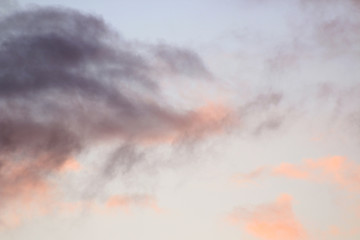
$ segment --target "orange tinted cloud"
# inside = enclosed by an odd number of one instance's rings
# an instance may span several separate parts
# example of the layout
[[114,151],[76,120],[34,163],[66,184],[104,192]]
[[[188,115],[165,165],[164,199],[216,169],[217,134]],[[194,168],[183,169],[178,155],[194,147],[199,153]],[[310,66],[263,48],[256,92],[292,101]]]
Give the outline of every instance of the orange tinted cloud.
[[107,201],[106,203],[106,207],[109,209],[116,208],[120,208],[125,211],[128,212],[130,207],[131,199],[128,197],[117,195],[113,196],[111,196]]
[[19,162],[1,162],[0,175],[0,184],[1,188],[0,193],[1,198],[0,205],[7,203],[5,202],[14,201],[20,199],[23,203],[31,202],[33,198],[46,195],[50,188],[49,183],[43,179],[39,177],[43,164],[39,158],[35,163],[27,161]]
[[273,169],[273,174],[285,176],[291,178],[305,179],[308,178],[309,174],[307,171],[296,167],[292,164],[288,163],[283,163]]
[[80,164],[77,160],[73,158],[70,158],[64,162],[60,169],[60,172],[64,172],[79,171],[81,169],[81,165]]
[[242,208],[239,208],[233,211],[229,216],[230,222],[239,224],[250,234],[260,239],[269,240],[303,240],[308,239],[307,234],[302,225],[296,218],[292,209],[292,197],[286,194],[282,194],[277,198],[275,202],[260,205],[250,210]]
[[251,172],[246,174],[237,174],[232,177],[233,181],[239,184],[251,182],[265,175],[270,174],[274,176],[286,177],[286,178],[306,180],[309,181],[334,184],[344,189],[351,191],[360,191],[360,164],[349,160],[345,157],[341,156],[332,156],[318,159],[304,159],[301,163],[297,164],[285,162],[271,168],[266,169],[263,167],[258,168]]
[[65,205],[75,205],[68,203],[62,203],[53,196],[56,194],[56,185],[48,179],[44,173],[48,173],[49,169],[54,169],[54,173],[60,172],[75,171],[79,169],[80,165],[75,159],[71,158],[63,162],[54,164],[53,162],[49,161],[49,156],[43,154],[34,159],[30,159],[25,158],[20,161],[8,161],[1,159],[0,160],[0,228],[14,227],[28,219],[38,216],[44,215],[49,213],[56,209],[61,212],[63,211]]
[[21,224],[35,217],[51,214],[63,215],[79,213],[84,210],[94,212],[106,212],[111,207],[118,207],[141,206],[149,208],[157,212],[161,211],[153,197],[146,195],[115,196],[104,202],[92,200],[86,200],[69,201],[64,199],[62,195],[58,192],[56,183],[47,177],[50,169],[53,174],[80,170],[82,165],[73,158],[70,158],[54,165],[54,162],[49,161],[49,157],[44,154],[35,159],[21,159],[21,161],[4,161],[0,157],[0,229],[16,227]]
[[[49,201],[53,186],[49,183],[38,179],[26,178],[22,179],[17,177],[20,175],[12,173],[7,179],[2,179],[1,191],[0,214],[0,229],[16,227],[25,220],[29,219],[35,216],[43,215],[49,213]],[[24,171],[22,168],[18,168],[19,174],[20,174]]]
[[231,123],[233,119],[231,118],[232,110],[220,103],[210,102],[205,105],[197,109],[195,109],[189,117],[188,121],[182,128],[178,129],[177,138],[187,137],[204,137],[216,133],[222,133],[227,125]]
[[360,190],[360,164],[350,161],[346,158],[341,156],[332,156],[328,157],[314,160],[310,159],[303,160],[301,164],[282,163],[277,167],[273,168],[273,174],[290,178],[305,179],[312,181],[323,182],[327,182],[335,184],[339,186],[348,190],[356,191]]
[[81,166],[75,159],[71,158],[55,165],[53,162],[49,161],[49,156],[42,155],[35,159],[23,159],[20,161],[3,161],[0,158],[0,207],[4,207],[7,203],[16,202],[21,202],[23,206],[33,201],[37,201],[39,198],[43,198],[48,195],[54,188],[53,184],[47,179],[44,173],[48,173],[49,169],[56,169],[56,172],[74,171],[79,170]]

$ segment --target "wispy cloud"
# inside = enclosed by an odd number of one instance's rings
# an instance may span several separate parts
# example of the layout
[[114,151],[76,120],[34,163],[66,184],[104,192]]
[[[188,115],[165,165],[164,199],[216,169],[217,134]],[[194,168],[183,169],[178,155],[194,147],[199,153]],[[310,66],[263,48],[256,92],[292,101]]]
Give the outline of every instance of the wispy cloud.
[[273,168],[273,174],[284,177],[291,178],[304,179],[310,181],[330,183],[334,184],[342,188],[353,191],[357,191],[360,190],[360,165],[355,162],[350,161],[346,158],[341,156],[333,156],[314,160],[310,159],[303,160],[301,164],[284,163],[277,167]]
[[90,199],[70,200],[65,198],[57,191],[56,186],[49,186],[28,186],[28,189],[23,189],[21,197],[19,195],[11,202],[10,206],[1,209],[0,214],[0,230],[15,228],[20,226],[36,217],[41,217],[50,215],[65,216],[78,216],[85,212],[96,215],[123,214],[127,215],[130,214],[137,209],[147,209],[157,214],[161,214],[165,212],[159,205],[156,198],[154,196],[146,194],[122,194],[112,195],[105,199]]
[[237,182],[246,182],[259,180],[260,177],[281,177],[319,183],[329,183],[348,191],[360,191],[360,165],[342,156],[331,156],[317,159],[305,159],[297,164],[288,162],[284,162],[276,166],[261,167],[247,174],[235,174],[232,179]]

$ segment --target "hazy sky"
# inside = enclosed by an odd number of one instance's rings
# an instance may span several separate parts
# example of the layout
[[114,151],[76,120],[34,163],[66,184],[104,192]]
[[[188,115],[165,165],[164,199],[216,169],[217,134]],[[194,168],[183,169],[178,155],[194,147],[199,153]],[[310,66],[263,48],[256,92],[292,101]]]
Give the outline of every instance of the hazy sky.
[[79,239],[234,240],[356,240],[360,238],[360,13],[360,2],[356,0],[236,0],[152,1],[136,0],[112,1],[0,0],[0,239]]

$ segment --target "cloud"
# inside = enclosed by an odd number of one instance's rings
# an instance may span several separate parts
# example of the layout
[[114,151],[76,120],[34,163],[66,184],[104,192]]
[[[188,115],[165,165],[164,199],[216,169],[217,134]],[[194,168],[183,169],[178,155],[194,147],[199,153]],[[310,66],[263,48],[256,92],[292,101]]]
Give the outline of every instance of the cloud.
[[282,194],[277,198],[275,202],[260,205],[252,209],[247,209],[240,207],[233,210],[228,217],[231,223],[239,225],[243,228],[250,234],[260,239],[271,240],[286,240],[290,239],[297,240],[303,240],[308,239],[307,234],[302,225],[296,218],[292,209],[292,197],[286,194]]
[[[271,75],[276,74],[278,78],[280,73],[285,73],[302,72],[305,68],[309,69],[315,63],[321,61],[321,65],[323,65],[338,61],[341,58],[349,58],[349,61],[353,61],[359,57],[359,49],[358,45],[360,32],[360,18],[358,14],[360,5],[358,0],[342,0],[344,1],[332,0],[327,1],[321,0],[298,0],[290,2],[291,10],[295,12],[290,16],[286,16],[285,21],[286,27],[283,31],[285,38],[268,43],[270,47],[264,53],[264,64]],[[289,3],[286,1],[281,0],[275,2],[279,7]],[[261,37],[271,39],[271,35]],[[264,4],[264,2],[258,2],[258,4]],[[311,80],[315,82],[316,78]]]
[[304,179],[308,178],[309,174],[307,171],[297,168],[292,164],[290,163],[281,163],[281,164],[273,169],[273,174],[287,177],[292,178],[300,179]]
[[0,185],[12,191],[0,190],[2,205],[21,194],[22,189],[21,184],[42,184],[52,174],[79,170],[82,165],[80,160],[73,160],[82,152],[100,144],[108,144],[117,145],[113,151],[103,157],[104,162],[95,175],[100,177],[95,185],[113,178],[118,174],[126,175],[147,159],[146,149],[158,144],[181,144],[187,141],[193,143],[213,135],[227,133],[229,127],[238,126],[240,121],[245,131],[250,129],[256,136],[266,131],[278,129],[284,121],[283,115],[268,114],[281,103],[283,98],[282,94],[277,92],[258,93],[235,110],[230,104],[212,99],[205,99],[203,105],[197,102],[181,110],[172,105],[162,92],[162,80],[173,81],[182,80],[177,76],[184,76],[195,81],[214,80],[213,76],[197,53],[191,50],[165,44],[154,45],[127,40],[114,31],[100,18],[73,10],[61,8],[33,8],[28,10],[18,11],[0,21],[0,77],[0,167],[12,164],[22,166],[23,170],[16,173],[17,185],[12,185],[13,177],[0,172]]
[[0,206],[5,205],[31,188],[35,189],[45,185],[49,175],[71,170],[78,170],[82,164],[72,159],[85,150],[100,143],[111,143],[119,145],[113,154],[103,157],[107,160],[102,175],[112,176],[119,172],[124,173],[132,170],[134,166],[143,160],[143,155],[138,148],[146,143],[155,139],[159,141],[189,137],[198,139],[219,131],[227,122],[229,109],[221,104],[211,104],[185,111],[173,108],[162,95],[160,81],[164,76],[157,62],[161,62],[168,70],[167,76],[185,75],[196,79],[211,76],[210,72],[197,54],[190,50],[168,45],[139,44],[126,40],[107,26],[101,18],[64,8],[33,8],[22,11],[18,11],[0,20],[0,113]]
[[26,197],[15,199],[11,206],[4,209],[0,212],[0,230],[19,227],[19,226],[36,217],[43,217],[43,216],[56,214],[58,216],[75,216],[86,212],[91,214],[102,215],[117,212],[116,210],[121,210],[122,213],[127,214],[138,208],[147,209],[159,214],[165,211],[161,208],[160,208],[155,197],[150,195],[142,194],[133,194],[111,195],[106,199],[99,200],[93,199],[83,200],[67,200],[56,191],[53,186],[43,186],[41,187],[28,189]]
[[42,204],[48,200],[54,188],[54,185],[39,176],[47,170],[42,169],[42,162],[40,159],[32,162],[24,162],[16,163],[7,161],[2,163],[0,171],[0,187],[1,185],[0,196],[1,199],[0,204],[0,229],[17,226],[24,220],[37,215],[47,212],[46,204]]
[[260,167],[249,173],[245,174],[240,174],[234,175],[233,180],[239,183],[248,182],[257,180],[261,177],[265,176],[270,177],[268,176],[282,177],[292,179],[296,179],[313,182],[324,183],[329,183],[349,191],[360,191],[360,165],[353,161],[348,160],[346,157],[340,156],[330,156],[317,159],[304,159],[301,163],[297,164],[286,162],[284,162],[276,166]]
[[290,178],[301,179],[317,182],[321,182],[334,184],[344,189],[352,191],[360,191],[360,165],[354,162],[350,161],[346,158],[342,156],[329,156],[331,157],[322,158],[314,160],[312,159],[307,159],[303,160],[301,164],[283,163],[273,169],[273,174],[279,176]]
[[42,174],[47,173],[48,169],[48,165],[46,162],[46,158],[41,158],[37,159],[33,159],[20,162],[1,161],[0,176],[1,194],[1,198],[0,207],[3,207],[6,203],[14,201],[18,196],[26,202],[31,201],[32,197],[36,198],[35,195],[42,195],[47,193],[50,187],[49,183],[41,177]]
[[164,44],[160,44],[155,46],[152,50],[157,59],[159,65],[159,69],[166,73],[170,73],[171,75],[176,74],[180,74],[191,77],[198,78],[202,78],[211,79],[213,76],[205,66],[200,57],[193,51],[187,49],[175,47],[168,45]]
[[[163,92],[162,80],[171,81],[181,81],[181,77],[189,78],[193,81],[216,79],[196,51],[166,44],[151,44],[129,41],[111,29],[101,18],[69,9],[57,8],[34,8],[23,11],[18,11],[4,18],[0,18],[0,192],[0,206],[4,206],[27,191],[36,194],[50,187],[47,180],[50,175],[81,169],[82,161],[77,160],[77,155],[92,147],[109,143],[117,145],[113,152],[103,157],[105,163],[98,170],[102,179],[110,179],[119,174],[126,175],[146,160],[146,149],[160,143],[169,144],[176,144],[189,139],[195,141],[226,132],[228,126],[240,124],[243,130],[249,130],[254,135],[260,135],[267,131],[279,129],[286,120],[285,114],[278,111],[285,98],[283,92],[257,93],[242,105],[236,104],[236,111],[228,104],[206,98],[205,104],[194,103],[195,107],[176,108]],[[281,172],[292,170],[291,176],[299,174],[299,170],[292,165]],[[244,177],[248,179],[255,179],[261,171]],[[8,173],[7,169],[14,169]]]
[[282,92],[278,91],[267,91],[258,93],[254,96],[247,102],[240,106],[239,111],[239,118],[244,129],[248,130],[252,135],[256,136],[260,136],[267,132],[272,131],[276,131],[280,129],[287,120],[291,118],[291,108],[289,104],[284,101],[284,96]]
[[65,161],[63,165],[62,166],[61,165],[60,172],[70,172],[79,171],[82,167],[80,163],[76,160],[73,158],[69,158],[69,159]]

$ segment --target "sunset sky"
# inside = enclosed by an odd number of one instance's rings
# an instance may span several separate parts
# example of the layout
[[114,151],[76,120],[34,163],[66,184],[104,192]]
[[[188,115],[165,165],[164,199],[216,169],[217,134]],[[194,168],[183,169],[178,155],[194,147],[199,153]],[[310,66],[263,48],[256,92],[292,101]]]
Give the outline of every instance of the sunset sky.
[[82,0],[0,0],[0,240],[117,239],[198,240],[360,240],[360,1],[356,0],[153,0],[88,1]]

